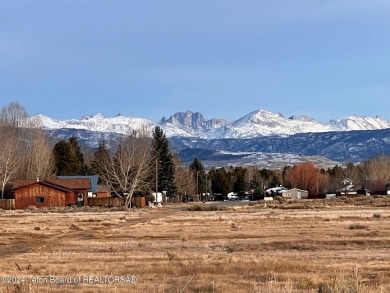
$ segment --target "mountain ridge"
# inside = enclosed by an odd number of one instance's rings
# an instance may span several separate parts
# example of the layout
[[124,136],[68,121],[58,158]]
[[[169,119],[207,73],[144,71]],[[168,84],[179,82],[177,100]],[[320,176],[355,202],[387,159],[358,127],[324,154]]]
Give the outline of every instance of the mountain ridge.
[[332,120],[325,124],[321,123],[309,116],[292,116],[286,119],[281,113],[274,113],[263,110],[256,110],[232,122],[222,119],[205,119],[201,113],[189,111],[177,113],[156,123],[146,119],[118,115],[114,117],[106,118],[102,114],[84,115],[82,119],[56,120],[46,116],[39,116],[46,131],[54,140],[65,139],[75,135],[83,145],[95,148],[103,141],[113,147],[118,143],[123,135],[127,135],[140,128],[147,128],[151,133],[155,126],[160,126],[169,138],[169,143],[172,150],[176,152],[184,164],[190,164],[195,156],[209,166],[215,166],[241,164],[271,167],[280,167],[304,161],[313,161],[320,165],[324,166],[341,162],[361,162],[379,153],[390,153],[390,122],[379,117],[370,117],[353,115],[346,118]]
[[192,111],[178,112],[172,115],[168,119],[164,117],[157,123],[147,119],[120,115],[106,118],[103,114],[99,113],[92,115],[85,115],[80,119],[68,119],[62,120],[54,119],[44,115],[33,116],[40,119],[45,129],[86,129],[99,132],[112,132],[122,134],[129,134],[136,130],[143,128],[148,129],[150,133],[155,126],[160,126],[168,137],[191,137],[203,139],[214,139],[235,138],[240,139],[261,137],[268,136],[289,136],[301,133],[318,133],[338,131],[377,130],[390,128],[390,120],[386,120],[380,117],[375,117],[352,115],[345,118],[333,119],[326,124],[322,123],[307,115],[293,116],[286,118],[281,113],[275,113],[260,109],[252,112],[232,122],[224,119],[213,118],[207,120],[201,113]]

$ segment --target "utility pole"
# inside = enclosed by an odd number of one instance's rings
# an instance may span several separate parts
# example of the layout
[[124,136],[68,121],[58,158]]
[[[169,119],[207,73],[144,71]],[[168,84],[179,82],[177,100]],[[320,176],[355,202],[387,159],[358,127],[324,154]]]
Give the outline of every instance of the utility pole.
[[157,203],[158,189],[158,160],[156,157],[156,177],[155,184],[156,182],[155,190],[156,188],[155,195],[155,203]]
[[206,186],[205,197],[205,201],[209,200],[208,199],[208,174],[209,173],[205,172],[206,176]]
[[197,175],[196,180],[196,190],[198,201],[199,199],[199,195],[198,180],[198,173],[199,173],[197,170],[196,175]]

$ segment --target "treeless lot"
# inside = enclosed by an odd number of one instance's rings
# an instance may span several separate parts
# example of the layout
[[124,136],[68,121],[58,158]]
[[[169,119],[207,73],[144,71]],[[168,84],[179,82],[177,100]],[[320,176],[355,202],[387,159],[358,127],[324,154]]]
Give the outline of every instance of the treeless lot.
[[[1,211],[0,216],[0,253],[1,276],[10,276],[14,279],[1,278],[0,292],[320,292],[390,292],[390,207],[357,207],[349,206],[314,209],[275,209],[257,206],[233,208],[222,211],[187,211],[184,206],[172,206],[156,209],[133,212],[115,211],[99,211],[64,213],[37,213],[33,211]],[[8,284],[9,281],[20,281],[20,284]]]

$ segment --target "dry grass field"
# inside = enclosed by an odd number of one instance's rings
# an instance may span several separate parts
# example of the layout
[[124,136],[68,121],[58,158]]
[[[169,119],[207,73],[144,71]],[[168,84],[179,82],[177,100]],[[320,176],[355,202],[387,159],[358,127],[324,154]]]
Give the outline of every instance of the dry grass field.
[[[300,208],[264,207],[263,203],[247,207],[234,207],[219,211],[188,211],[185,205],[173,205],[158,209],[148,209],[135,211],[115,211],[99,210],[75,212],[0,211],[0,255],[1,277],[0,292],[323,292],[390,292],[390,201],[378,207],[349,205],[315,206]],[[6,282],[21,281],[17,285]]]

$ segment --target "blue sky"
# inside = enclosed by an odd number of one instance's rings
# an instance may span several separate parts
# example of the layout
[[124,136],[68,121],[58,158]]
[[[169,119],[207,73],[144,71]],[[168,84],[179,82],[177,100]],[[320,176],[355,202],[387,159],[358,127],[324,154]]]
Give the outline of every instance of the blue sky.
[[103,113],[107,117],[119,114],[150,119],[156,122],[177,112],[189,110],[201,112],[206,118],[223,118],[232,121],[260,108],[286,115],[309,115],[323,122],[352,115],[379,116],[390,120],[390,0],[333,0],[323,1],[283,0],[268,1],[256,0],[199,0],[195,1],[169,0],[109,0],[38,0],[32,1],[0,0],[0,107],[6,106],[13,100],[25,106],[30,115],[43,114],[59,119],[78,118],[85,114]]

